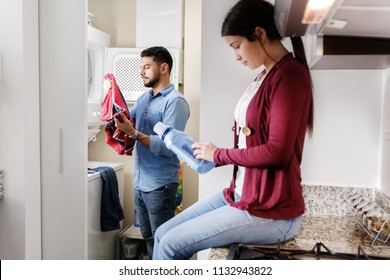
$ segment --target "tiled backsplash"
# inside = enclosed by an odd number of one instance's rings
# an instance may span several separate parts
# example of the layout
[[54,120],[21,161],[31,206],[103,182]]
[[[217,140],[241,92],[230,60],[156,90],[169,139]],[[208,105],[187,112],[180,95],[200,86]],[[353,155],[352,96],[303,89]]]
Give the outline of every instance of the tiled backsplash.
[[338,215],[342,216],[351,214],[349,207],[347,207],[344,199],[355,191],[362,194],[389,212],[390,208],[390,198],[388,197],[378,190],[374,188],[364,188],[342,187],[312,185],[311,185],[303,185],[303,193],[305,200],[305,215]]
[[376,194],[375,201],[376,203],[389,213],[390,213],[390,198],[381,192],[377,192]]

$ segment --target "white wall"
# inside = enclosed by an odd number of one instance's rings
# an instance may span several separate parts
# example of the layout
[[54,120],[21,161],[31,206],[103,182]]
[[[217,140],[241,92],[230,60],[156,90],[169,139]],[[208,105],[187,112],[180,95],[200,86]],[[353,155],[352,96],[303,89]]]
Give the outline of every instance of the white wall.
[[40,259],[40,186],[39,175],[40,171],[39,156],[39,113],[38,60],[38,0],[18,0],[12,1],[0,0],[0,52],[2,52],[3,61],[2,70],[3,76],[0,82],[0,168],[4,170],[5,178],[5,199],[0,201],[0,259]]
[[382,101],[382,70],[316,70],[311,72],[313,81],[315,106],[314,133],[312,139],[306,139],[302,166],[302,179],[304,184],[339,186],[366,187],[379,187],[379,174],[380,152]]
[[[237,1],[235,0],[227,0],[225,1],[202,1],[202,42],[201,65],[200,119],[200,141],[211,142],[221,147],[232,147],[233,143],[233,133],[231,129],[233,125],[233,114],[234,108],[239,98],[251,80],[256,76],[256,72],[249,71],[240,64],[234,60],[234,55],[232,49],[228,47],[220,34],[221,26],[224,18],[230,7]],[[200,175],[199,182],[199,197],[201,198],[227,186],[232,174],[232,166],[227,166],[215,169],[204,175]]]

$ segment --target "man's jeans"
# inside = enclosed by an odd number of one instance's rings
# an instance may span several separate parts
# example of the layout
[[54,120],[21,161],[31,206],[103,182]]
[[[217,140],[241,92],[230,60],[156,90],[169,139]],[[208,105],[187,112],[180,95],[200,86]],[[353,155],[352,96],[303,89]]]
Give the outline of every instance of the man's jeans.
[[138,214],[140,225],[141,233],[147,244],[147,253],[150,260],[153,255],[154,237],[155,232],[159,226],[171,218],[175,215],[176,201],[176,192],[179,185],[175,183],[165,185],[151,192],[144,192],[134,189],[135,206]]

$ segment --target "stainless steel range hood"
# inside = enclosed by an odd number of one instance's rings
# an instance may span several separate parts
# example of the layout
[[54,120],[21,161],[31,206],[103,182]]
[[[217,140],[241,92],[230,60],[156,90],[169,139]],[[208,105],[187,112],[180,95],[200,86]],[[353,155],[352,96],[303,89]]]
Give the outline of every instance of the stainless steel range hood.
[[343,36],[321,35],[309,35],[304,38],[306,55],[310,69],[385,69],[390,67],[390,40],[385,38],[375,38],[361,37]]
[[390,0],[336,0],[322,23],[318,24],[303,24],[302,20],[305,8],[308,0],[275,0],[275,21],[279,31],[283,37],[302,36],[304,40],[310,69],[382,69],[390,67]]
[[276,0],[274,5],[275,9],[275,13],[274,17],[277,28],[280,34],[284,37],[305,36],[308,26],[308,24],[303,24],[302,20],[307,2],[309,0]]

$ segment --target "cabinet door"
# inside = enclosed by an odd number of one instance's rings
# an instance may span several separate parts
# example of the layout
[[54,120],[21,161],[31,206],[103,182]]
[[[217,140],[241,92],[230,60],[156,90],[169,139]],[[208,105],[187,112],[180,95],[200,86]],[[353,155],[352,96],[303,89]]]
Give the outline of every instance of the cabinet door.
[[388,195],[390,195],[390,172],[389,174],[390,166],[390,69],[386,69],[388,70],[384,70],[384,88],[383,111],[383,129],[381,158],[381,186],[383,191]]
[[39,4],[40,61],[41,153],[42,187],[42,259],[87,259],[86,235],[87,207],[86,191],[87,183],[87,138],[86,111],[87,71],[86,28],[86,1],[72,0],[65,1],[59,0],[41,0]]

